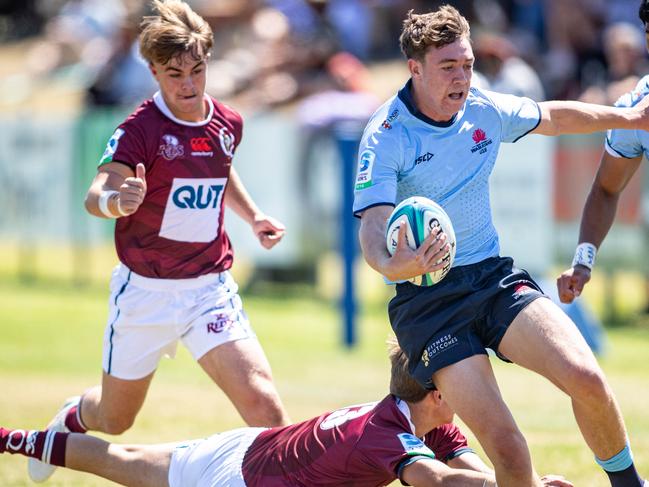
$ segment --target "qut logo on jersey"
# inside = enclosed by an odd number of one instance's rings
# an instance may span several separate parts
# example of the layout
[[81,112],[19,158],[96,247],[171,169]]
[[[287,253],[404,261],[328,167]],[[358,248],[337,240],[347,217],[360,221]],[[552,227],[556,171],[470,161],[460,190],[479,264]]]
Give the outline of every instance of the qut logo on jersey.
[[172,199],[175,205],[180,208],[203,209],[210,207],[217,208],[220,194],[223,189],[223,185],[199,185],[196,187],[190,185],[186,185],[180,187],[174,191]]
[[167,239],[184,242],[211,242],[219,236],[219,226],[224,190],[227,183],[227,178],[174,178],[167,200],[160,229],[159,236]]

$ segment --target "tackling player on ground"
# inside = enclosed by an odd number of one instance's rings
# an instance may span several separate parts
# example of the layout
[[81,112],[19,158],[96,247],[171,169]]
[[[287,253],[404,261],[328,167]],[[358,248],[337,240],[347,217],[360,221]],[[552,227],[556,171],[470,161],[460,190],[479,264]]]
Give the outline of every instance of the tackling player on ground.
[[[139,47],[161,89],[127,118],[112,135],[86,198],[86,209],[96,217],[116,218],[115,243],[120,263],[112,274],[109,316],[104,338],[102,385],[89,389],[80,397],[69,401],[50,426],[51,431],[98,431],[119,435],[131,426],[142,405],[161,356],[173,354],[180,339],[210,378],[226,393],[248,425],[275,426],[290,422],[273,384],[270,366],[243,310],[236,283],[229,273],[234,254],[224,226],[224,204],[248,222],[263,248],[272,248],[284,236],[284,225],[261,212],[250,197],[231,163],[242,136],[242,117],[235,111],[205,93],[207,63],[214,38],[209,25],[182,0],[153,1],[157,15],[144,18]],[[43,481],[51,475],[54,467],[32,460],[28,469],[33,481]]]
[[[605,148],[596,177],[593,183],[582,214],[579,241],[571,267],[560,275],[557,282],[559,296],[562,302],[570,303],[581,294],[586,283],[590,280],[596,254],[614,221],[618,201],[624,189],[641,164],[643,155],[649,156],[649,132],[641,129],[634,130],[612,130],[607,133]],[[616,107],[633,107],[649,94],[649,74],[640,80],[633,91],[621,97],[616,103]],[[642,0],[639,10],[639,17],[645,28],[648,50],[649,48],[649,0]]]
[[[212,436],[206,439],[163,445],[123,445],[111,444],[92,436],[72,433],[0,429],[0,453],[20,454],[43,459],[54,464],[95,474],[124,485],[160,487],[285,487],[347,485],[370,487],[386,485],[396,479],[416,487],[495,487],[494,474],[468,446],[465,438],[453,421],[453,413],[438,391],[424,389],[410,376],[406,357],[394,342],[390,352],[391,367],[390,394],[381,401],[344,408],[294,425],[272,428],[244,428]],[[544,486],[572,487],[571,483],[561,477],[552,475],[543,478]]]
[[[533,467],[527,444],[502,398],[485,348],[493,349],[500,357],[543,375],[571,397],[574,414],[584,438],[615,487],[639,487],[643,484],[635,469],[621,413],[605,377],[594,356],[574,324],[541,290],[526,272],[515,267],[511,258],[499,257],[498,236],[492,222],[488,181],[502,142],[514,142],[530,133],[549,135],[596,132],[610,128],[649,128],[649,98],[633,107],[621,109],[569,101],[535,102],[531,99],[495,93],[470,87],[474,60],[467,20],[448,4],[429,14],[407,16],[400,40],[412,79],[374,114],[366,128],[361,142],[353,212],[361,218],[360,241],[367,263],[396,284],[396,294],[389,304],[390,322],[410,362],[410,371],[423,386],[434,383],[448,402],[476,436],[493,462],[499,487],[535,487],[541,485]],[[425,196],[444,207],[453,224],[457,242],[455,262],[446,279],[430,287],[418,287],[405,280],[441,268],[448,248],[444,235],[433,232],[415,252],[407,246],[404,231],[400,232],[398,249],[391,257],[385,246],[386,221],[394,206],[410,196]]]

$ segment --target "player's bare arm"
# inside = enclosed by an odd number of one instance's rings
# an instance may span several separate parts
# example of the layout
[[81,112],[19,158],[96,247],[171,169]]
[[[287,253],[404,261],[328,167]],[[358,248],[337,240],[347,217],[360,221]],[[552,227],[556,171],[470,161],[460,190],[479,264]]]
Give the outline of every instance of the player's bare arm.
[[492,474],[493,474],[493,470],[488,466],[484,462],[476,453],[471,452],[467,452],[449,460],[448,459],[447,465],[456,469],[465,469]]
[[281,240],[285,233],[285,226],[280,222],[274,218],[264,214],[257,206],[243,184],[243,183],[233,166],[230,170],[230,175],[225,194],[225,204],[245,221],[251,225],[253,231],[264,248],[269,249],[276,245]]
[[[580,228],[579,243],[587,242],[599,248],[610,229],[614,220],[620,196],[642,161],[641,157],[631,159],[615,157],[604,151],[599,169],[584,207]],[[575,265],[563,272],[557,279],[558,294],[562,302],[570,303],[582,293],[584,287],[589,281],[591,277],[591,271],[588,267],[581,265]]]
[[143,164],[137,164],[136,173],[127,165],[119,162],[110,162],[100,167],[86,195],[85,206],[88,212],[95,216],[105,218],[115,218],[132,214],[138,209],[145,197],[147,188],[146,183],[145,169]]
[[552,101],[542,102],[538,104],[541,111],[541,121],[532,133],[555,136],[555,135],[568,134],[591,133],[615,128],[628,129],[638,129],[649,130],[649,97],[645,97],[642,101],[632,108],[620,108],[573,101]]
[[458,469],[450,467],[440,461],[423,457],[422,458],[404,467],[401,478],[405,482],[414,487],[496,487],[496,482],[493,474],[465,469]]
[[445,234],[439,234],[439,228],[432,229],[430,234],[418,249],[414,250],[410,249],[407,243],[405,225],[400,226],[397,248],[393,256],[388,253],[385,241],[386,223],[393,209],[390,205],[381,205],[366,209],[362,214],[359,236],[361,246],[365,259],[372,268],[394,282],[408,279],[414,276],[438,270],[444,267],[442,259],[450,250],[447,243]]
[[[447,465],[455,469],[462,469],[475,471],[493,475],[493,470],[487,466],[479,456],[472,452],[467,452],[455,458],[451,459],[447,462]],[[573,484],[561,476],[552,474],[541,477],[541,481],[543,485],[548,487],[552,486],[559,487],[572,487]]]

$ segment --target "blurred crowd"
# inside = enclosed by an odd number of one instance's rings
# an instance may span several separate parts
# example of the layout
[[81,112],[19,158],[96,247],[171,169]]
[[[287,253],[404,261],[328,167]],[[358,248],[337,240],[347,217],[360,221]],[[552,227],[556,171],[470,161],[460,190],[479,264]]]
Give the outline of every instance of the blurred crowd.
[[[310,103],[306,123],[323,123],[348,108],[364,114],[379,102],[372,92],[372,66],[399,60],[398,37],[406,11],[426,12],[444,3],[452,3],[470,20],[476,58],[476,83],[496,91],[525,95],[535,99],[574,98],[609,104],[635,84],[639,76],[648,72],[644,27],[637,18],[638,0],[207,0],[187,0],[211,24],[215,34],[215,47],[212,53],[208,92],[219,98],[236,98],[240,109],[274,107],[301,99]],[[143,0],[24,0],[20,2],[0,0],[0,50],[15,43],[27,42],[24,64],[30,76],[45,79],[63,70],[73,71],[84,91],[88,106],[132,105],[151,95],[156,87],[137,51],[138,25],[143,15],[149,14],[150,5]],[[344,94],[354,94],[351,104]]]

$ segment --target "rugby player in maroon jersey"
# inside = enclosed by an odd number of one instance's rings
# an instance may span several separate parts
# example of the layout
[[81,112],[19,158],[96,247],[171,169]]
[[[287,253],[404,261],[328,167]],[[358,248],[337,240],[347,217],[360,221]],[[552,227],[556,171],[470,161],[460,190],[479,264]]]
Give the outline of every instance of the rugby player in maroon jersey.
[[[91,430],[120,435],[132,425],[141,408],[160,358],[174,355],[178,341],[182,341],[206,373],[224,391],[249,426],[276,426],[290,423],[274,385],[269,364],[243,310],[237,284],[229,273],[234,253],[224,226],[224,209],[226,205],[247,222],[261,245],[269,250],[281,240],[286,229],[280,222],[264,214],[253,201],[232,165],[234,153],[242,138],[242,118],[238,113],[205,93],[207,64],[214,37],[208,23],[181,0],[153,0],[157,15],[143,18],[140,50],[159,86],[159,91],[131,114],[114,132],[100,161],[98,171],[88,191],[85,204],[90,215],[116,219],[115,244],[120,263],[112,274],[109,313],[104,339],[102,384],[68,401],[49,426],[50,430],[81,432]],[[31,479],[42,482],[52,474],[54,467],[34,460],[28,465]]]
[[[494,474],[469,447],[463,434],[452,422],[454,414],[437,390],[426,390],[408,373],[408,360],[394,340],[390,348],[391,373],[390,394],[379,402],[351,406],[292,425],[272,428],[241,428],[199,440],[160,445],[116,445],[89,435],[48,431],[31,431],[0,428],[0,453],[21,454],[73,469],[92,473],[124,485],[160,487],[296,487],[341,486],[371,487],[387,485],[396,479],[413,486],[492,487],[496,486]],[[571,483],[559,476],[551,475],[542,478],[543,486],[572,487]]]

